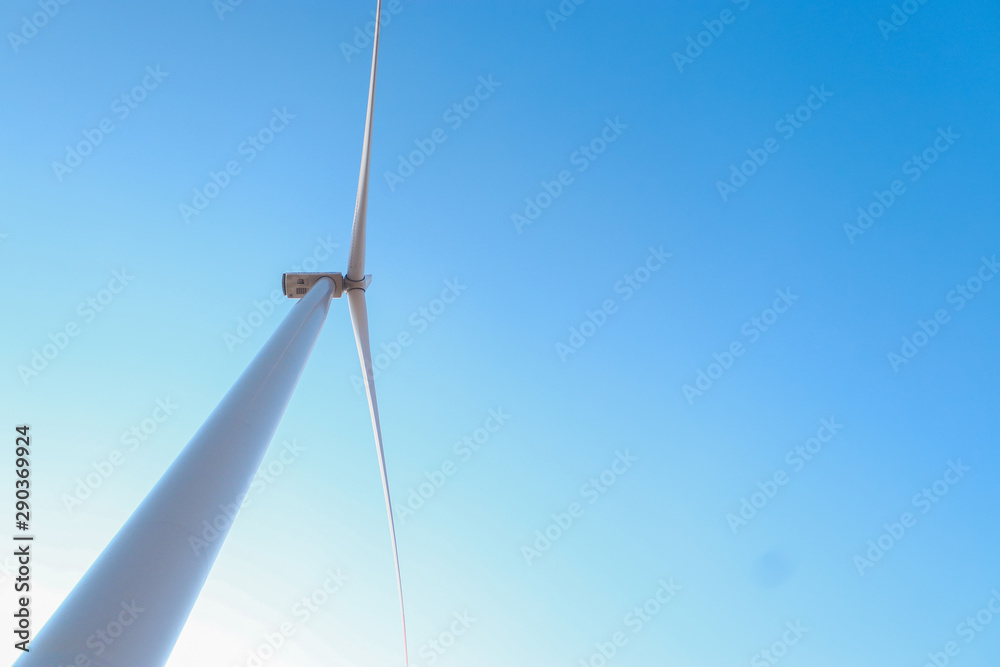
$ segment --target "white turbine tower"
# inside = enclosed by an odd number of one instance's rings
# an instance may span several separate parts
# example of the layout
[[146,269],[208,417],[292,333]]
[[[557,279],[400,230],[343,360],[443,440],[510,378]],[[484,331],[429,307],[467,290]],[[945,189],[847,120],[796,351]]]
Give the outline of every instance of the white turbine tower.
[[203,586],[268,447],[326,317],[331,300],[346,293],[366,388],[387,510],[400,603],[405,660],[409,665],[399,560],[374,380],[365,293],[372,277],[365,274],[366,220],[374,104],[382,5],[378,0],[369,94],[360,173],[347,273],[287,273],[283,277],[284,294],[299,301],[199,430],[34,639],[15,667],[46,667],[86,665],[94,667],[161,667],[166,663]]

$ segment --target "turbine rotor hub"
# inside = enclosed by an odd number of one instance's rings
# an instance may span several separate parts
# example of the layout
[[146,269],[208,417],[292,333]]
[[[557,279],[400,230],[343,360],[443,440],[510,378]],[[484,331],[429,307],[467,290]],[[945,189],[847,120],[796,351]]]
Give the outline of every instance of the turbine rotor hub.
[[343,279],[343,288],[345,292],[353,289],[360,289],[364,291],[371,283],[372,277],[369,273],[360,280],[355,281],[350,279],[345,276]]

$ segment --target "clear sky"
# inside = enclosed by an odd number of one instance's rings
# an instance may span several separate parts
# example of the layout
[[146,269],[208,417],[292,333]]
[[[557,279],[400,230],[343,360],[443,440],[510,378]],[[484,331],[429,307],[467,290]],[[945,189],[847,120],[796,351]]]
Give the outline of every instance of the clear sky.
[[[563,1],[484,3],[396,0],[383,32],[369,213],[368,296],[373,345],[386,351],[377,377],[416,665],[828,666],[993,665],[1000,648],[996,557],[998,392],[1000,303],[997,162],[1000,151],[1000,8],[985,0],[826,3]],[[364,33],[375,1],[93,3],[13,0],[2,11],[0,197],[0,429],[28,422],[35,440],[36,615],[46,619],[153,485],[293,305],[268,301],[284,270],[345,270],[371,57]],[[295,631],[263,665],[278,667],[393,665],[401,663],[396,595],[378,471],[346,303],[337,301],[267,456],[272,471],[254,487],[169,664],[247,666],[284,621]],[[321,589],[330,572],[345,579],[337,593],[307,615],[299,601]]]

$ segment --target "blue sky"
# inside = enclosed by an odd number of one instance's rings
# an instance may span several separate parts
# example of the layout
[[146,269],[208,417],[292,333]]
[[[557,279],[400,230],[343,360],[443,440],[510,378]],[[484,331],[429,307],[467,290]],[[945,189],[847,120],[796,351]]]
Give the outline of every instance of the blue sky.
[[[368,299],[374,347],[409,333],[413,342],[379,372],[378,382],[391,484],[399,505],[450,461],[456,472],[398,527],[414,664],[423,665],[599,665],[619,637],[608,665],[923,665],[953,641],[951,665],[986,666],[1000,647],[996,625],[960,625],[986,607],[1000,584],[990,517],[996,515],[998,319],[996,172],[1000,9],[982,0],[896,4],[888,1],[786,6],[743,0],[678,4],[582,2],[525,2],[497,4],[399,0],[382,41],[369,214]],[[284,270],[345,270],[364,118],[371,48],[344,49],[371,18],[374,2],[244,2],[225,12],[208,0],[101,8],[69,1],[35,31],[23,28],[40,3],[16,0],[3,11],[0,253],[3,428],[29,422],[35,440],[36,614],[47,618],[190,438],[293,304],[268,301]],[[169,664],[243,665],[282,621],[299,624],[267,666],[399,664],[397,603],[379,477],[346,304],[336,301],[267,458],[275,471],[240,516]],[[292,610],[340,568],[344,587],[305,621]],[[117,450],[125,460],[82,501],[76,487]],[[487,424],[491,409],[510,416],[476,451],[455,445]],[[577,503],[573,523],[534,556],[525,550]],[[444,652],[432,647],[459,614],[476,621]],[[633,609],[669,596],[641,625]],[[121,436],[134,427],[146,437],[132,452]],[[459,295],[441,310],[443,290]],[[859,228],[859,207],[874,217]]]

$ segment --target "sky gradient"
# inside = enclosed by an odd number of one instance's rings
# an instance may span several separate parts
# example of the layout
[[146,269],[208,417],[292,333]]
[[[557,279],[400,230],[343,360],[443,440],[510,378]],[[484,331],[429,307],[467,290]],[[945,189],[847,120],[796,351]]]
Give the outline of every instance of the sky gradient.
[[[383,31],[375,122],[367,262],[372,343],[383,354],[377,379],[415,665],[720,666],[926,665],[954,641],[949,665],[988,667],[1000,650],[1000,625],[974,620],[1000,589],[995,532],[1000,304],[997,157],[1000,152],[1000,8],[984,0],[779,5],[750,0],[687,3],[542,1],[493,4],[396,0]],[[14,0],[3,11],[0,189],[1,428],[30,423],[33,439],[36,630],[72,588],[293,306],[274,294],[284,270],[346,270],[372,47],[362,38],[375,2],[155,2],[105,8],[69,1],[35,30],[27,26],[44,3]],[[267,667],[400,664],[396,591],[376,458],[346,304],[336,300],[262,469],[169,664],[250,666],[283,622],[294,625]],[[334,578],[343,584],[313,611],[304,602]],[[12,605],[5,560],[3,605]]]

